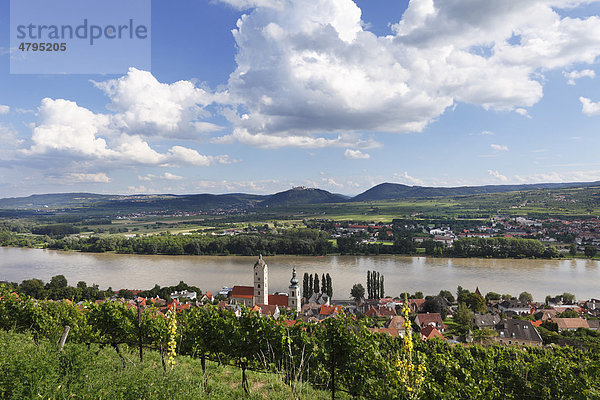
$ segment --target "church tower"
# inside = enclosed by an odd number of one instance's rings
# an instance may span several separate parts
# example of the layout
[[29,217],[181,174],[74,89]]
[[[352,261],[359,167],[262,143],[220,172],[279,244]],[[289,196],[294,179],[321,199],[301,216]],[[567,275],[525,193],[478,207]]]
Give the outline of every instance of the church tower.
[[268,305],[268,269],[267,265],[263,260],[261,254],[258,260],[254,266],[254,304],[261,304]]
[[294,266],[293,271],[292,278],[290,282],[288,297],[288,307],[292,310],[299,312],[301,311],[301,301],[297,278],[296,275],[296,269]]

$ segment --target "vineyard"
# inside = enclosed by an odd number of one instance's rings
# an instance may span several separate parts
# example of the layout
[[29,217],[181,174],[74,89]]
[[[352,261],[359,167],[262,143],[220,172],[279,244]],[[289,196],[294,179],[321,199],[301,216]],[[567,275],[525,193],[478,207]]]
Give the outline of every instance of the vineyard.
[[[132,353],[140,363],[151,354],[159,354],[159,367],[166,376],[172,373],[179,359],[196,358],[205,374],[209,364],[232,365],[241,368],[239,387],[248,393],[253,390],[248,381],[249,370],[276,376],[289,387],[295,398],[303,398],[302,386],[309,383],[315,388],[327,390],[334,396],[341,394],[364,399],[600,399],[600,354],[586,350],[567,347],[546,348],[452,345],[435,340],[424,342],[416,337],[410,340],[370,332],[365,321],[345,316],[327,319],[318,324],[309,324],[264,318],[243,308],[239,317],[232,312],[211,306],[195,308],[165,315],[153,308],[137,309],[118,302],[86,303],[79,307],[66,302],[40,301],[10,293],[0,286],[0,329],[16,333],[26,332],[38,341],[58,342],[65,326],[70,326],[67,343],[114,350],[125,369]],[[5,397],[12,397],[6,386],[0,379],[0,392]]]

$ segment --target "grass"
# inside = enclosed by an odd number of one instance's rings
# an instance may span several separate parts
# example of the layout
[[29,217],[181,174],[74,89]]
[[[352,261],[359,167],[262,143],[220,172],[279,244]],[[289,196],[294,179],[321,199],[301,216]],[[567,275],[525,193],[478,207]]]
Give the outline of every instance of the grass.
[[21,399],[41,398],[46,399],[108,399],[112,400],[145,399],[246,399],[326,399],[330,397],[330,392],[315,389],[308,384],[299,384],[295,391],[283,382],[279,375],[248,371],[250,394],[245,394],[241,387],[241,369],[207,361],[206,385],[199,360],[184,356],[177,356],[175,367],[164,372],[160,355],[153,351],[144,351],[144,361],[141,365],[136,351],[127,349],[123,346],[122,351],[125,361],[124,366],[114,349],[106,347],[102,349],[95,345],[88,346],[80,344],[67,343],[63,351],[59,352],[55,343],[42,339],[36,342],[31,335],[0,331],[0,398]]

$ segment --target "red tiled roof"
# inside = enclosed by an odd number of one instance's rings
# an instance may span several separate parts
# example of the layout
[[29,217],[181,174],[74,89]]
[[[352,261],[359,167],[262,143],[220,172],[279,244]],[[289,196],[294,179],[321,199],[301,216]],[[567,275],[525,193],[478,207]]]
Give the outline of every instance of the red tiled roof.
[[378,310],[380,315],[385,316],[393,316],[397,315],[395,309],[391,309],[384,307]]
[[443,326],[443,322],[440,314],[438,313],[419,313],[416,318],[418,318],[418,324],[421,326],[428,325],[433,323],[437,325]]
[[432,326],[428,326],[424,328],[420,331],[420,332],[423,338],[427,340],[432,338],[434,337],[438,337],[444,340],[445,340],[445,338],[437,329]]
[[253,298],[254,288],[253,286],[234,286],[231,293],[231,297],[252,298]]
[[399,336],[399,332],[398,329],[392,328],[382,328],[376,327],[378,328],[369,328],[370,331],[376,333],[386,333],[394,337]]
[[539,321],[532,321],[531,324],[536,327],[540,327],[543,321],[541,320],[537,320]]
[[257,311],[263,315],[268,315],[270,316],[274,314],[278,306],[273,304],[266,305],[262,304],[257,304],[252,307],[250,311]]
[[371,306],[367,312],[365,314],[366,316],[371,317],[375,316],[378,317],[382,315],[372,306]]
[[276,305],[280,307],[288,307],[288,296],[286,295],[268,295],[268,299],[269,305]]
[[340,306],[330,306],[322,305],[320,308],[320,314],[323,315],[330,315],[342,312],[342,307]]

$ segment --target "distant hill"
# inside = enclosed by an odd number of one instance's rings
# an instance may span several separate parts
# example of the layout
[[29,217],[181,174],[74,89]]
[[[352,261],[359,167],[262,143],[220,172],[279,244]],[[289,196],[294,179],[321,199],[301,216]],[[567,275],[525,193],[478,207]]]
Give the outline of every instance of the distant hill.
[[179,210],[183,211],[194,210],[207,210],[240,206],[247,206],[265,200],[270,196],[243,194],[225,194],[221,195],[205,194],[183,195],[162,194],[152,195],[105,195],[86,193],[63,193],[59,194],[46,194],[23,197],[0,199],[0,209],[18,209],[29,210],[58,209],[78,207],[92,207],[99,210],[106,209],[128,211],[156,209],[157,210]]
[[245,194],[223,194],[219,195],[209,194],[196,194],[194,195],[170,195],[167,197],[151,198],[151,197],[139,199],[125,199],[118,202],[109,202],[103,205],[113,208],[117,207],[121,209],[141,210],[166,210],[189,211],[203,211],[240,207],[245,208],[265,200],[268,196]]
[[310,204],[335,203],[345,202],[346,198],[340,195],[334,194],[324,190],[313,188],[298,187],[289,190],[277,193],[260,203],[261,206],[276,207],[281,207],[297,205]]
[[418,198],[448,196],[457,196],[507,192],[543,189],[559,189],[581,187],[596,186],[600,185],[600,182],[580,182],[576,183],[550,183],[534,184],[512,185],[497,185],[475,186],[453,187],[435,187],[409,186],[401,184],[389,183],[382,183],[354,197],[350,201],[354,202],[367,201],[387,200],[413,198]]
[[408,186],[402,184],[382,183],[352,198],[315,188],[298,187],[271,195],[257,195],[240,193],[224,194],[195,194],[183,195],[163,194],[141,195],[107,195],[88,193],[71,193],[43,194],[20,197],[0,199],[0,209],[10,214],[32,212],[37,213],[56,210],[73,209],[91,211],[106,214],[160,211],[208,211],[222,209],[239,210],[257,207],[283,207],[316,204],[422,198],[462,196],[546,189],[562,189],[600,186],[600,182],[577,182],[575,183],[552,183],[517,185],[489,185],[485,186],[441,187]]
[[25,197],[4,198],[0,200],[0,209],[32,209],[55,208],[60,208],[106,201],[117,200],[125,196],[111,195],[106,195],[87,193],[58,193],[54,194],[46,194],[32,195]]

